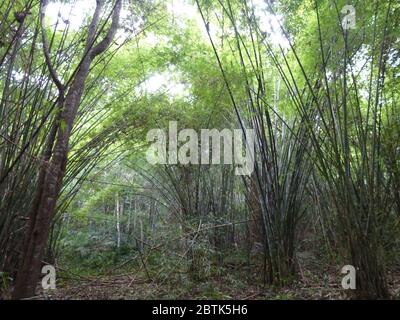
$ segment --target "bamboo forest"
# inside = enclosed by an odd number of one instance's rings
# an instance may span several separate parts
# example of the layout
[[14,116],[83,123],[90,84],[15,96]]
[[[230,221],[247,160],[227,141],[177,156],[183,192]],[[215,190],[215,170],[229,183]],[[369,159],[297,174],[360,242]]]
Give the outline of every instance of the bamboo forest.
[[400,300],[400,4],[399,0],[0,0],[0,300]]

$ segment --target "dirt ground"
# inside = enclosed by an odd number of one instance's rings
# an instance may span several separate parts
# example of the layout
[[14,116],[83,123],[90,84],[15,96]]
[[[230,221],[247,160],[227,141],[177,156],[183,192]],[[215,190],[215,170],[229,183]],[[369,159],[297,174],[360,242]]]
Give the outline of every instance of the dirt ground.
[[[100,300],[173,299],[235,299],[239,300],[272,299],[286,300],[294,299],[298,300],[343,299],[350,299],[348,291],[341,288],[341,275],[331,271],[329,273],[319,274],[314,274],[304,270],[299,279],[293,281],[290,286],[279,288],[264,286],[259,286],[249,283],[236,284],[234,277],[226,276],[209,278],[205,281],[195,282],[187,281],[182,284],[176,281],[165,281],[158,279],[149,279],[145,277],[139,277],[134,274],[127,274],[66,280],[61,282],[57,289],[53,291],[40,292],[34,299],[57,300]],[[393,299],[400,299],[400,270],[388,272],[388,281],[391,294]]]

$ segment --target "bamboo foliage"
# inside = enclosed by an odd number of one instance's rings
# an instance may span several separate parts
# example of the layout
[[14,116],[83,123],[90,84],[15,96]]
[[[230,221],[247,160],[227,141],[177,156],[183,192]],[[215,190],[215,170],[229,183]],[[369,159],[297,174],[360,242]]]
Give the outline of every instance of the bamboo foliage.
[[[300,117],[289,121],[285,120],[274,107],[268,101],[268,81],[265,77],[264,70],[264,61],[261,47],[250,25],[250,40],[244,35],[243,25],[239,26],[239,22],[230,2],[217,1],[230,21],[232,26],[234,37],[232,53],[236,55],[242,68],[245,90],[245,97],[235,96],[231,91],[231,100],[242,127],[250,127],[255,130],[256,138],[256,150],[254,174],[250,180],[244,181],[250,197],[254,194],[253,185],[255,185],[258,211],[261,215],[265,263],[264,275],[265,281],[271,284],[283,284],[293,276],[295,271],[295,254],[297,225],[304,211],[303,201],[305,194],[305,188],[310,170],[310,164],[307,160],[307,151],[310,147],[304,124],[305,120]],[[208,29],[207,30],[227,88],[231,87],[224,65]],[[249,18],[251,14],[250,10],[246,3],[241,3],[242,11],[247,13]],[[197,3],[206,26],[205,15],[199,3]]]
[[[319,49],[319,70],[308,70],[291,37],[279,21],[281,31],[289,43],[289,51],[278,44],[272,44],[267,36],[261,29],[252,6],[245,1],[219,1],[214,2],[231,22],[233,38],[231,48],[242,68],[246,96],[237,96],[231,91],[232,104],[241,122],[248,122],[257,131],[257,148],[256,175],[261,210],[264,223],[265,248],[270,282],[279,282],[289,272],[283,271],[284,259],[291,261],[296,222],[302,211],[301,203],[307,186],[310,170],[314,168],[322,180],[323,187],[317,190],[327,190],[336,216],[335,229],[348,253],[350,261],[358,270],[359,287],[357,291],[358,297],[388,297],[380,237],[386,222],[393,211],[394,202],[390,198],[393,182],[399,179],[394,165],[383,167],[386,161],[381,151],[384,147],[383,134],[386,126],[385,115],[390,114],[388,93],[385,88],[388,67],[388,58],[393,46],[396,11],[393,1],[383,4],[378,1],[369,4],[364,12],[372,12],[370,16],[365,14],[363,28],[373,31],[370,41],[364,44],[358,40],[359,34],[343,28],[340,14],[341,4],[334,0],[333,9],[337,16],[337,28],[342,40],[332,44],[323,37],[329,32],[323,29],[321,19],[321,6],[326,7],[326,3],[315,2],[314,13],[316,18]],[[288,92],[290,105],[297,111],[284,121],[285,113],[272,107],[268,102],[270,94],[265,76],[265,60],[270,61],[276,68]],[[210,7],[196,1],[206,28],[226,85],[230,89],[231,83],[221,53],[223,48],[218,48],[209,30]],[[361,59],[366,62],[360,70],[355,71]],[[275,8],[269,3],[269,12],[275,15]]]
[[[391,188],[391,182],[382,166],[382,132],[384,124],[383,117],[387,112],[387,101],[384,94],[384,84],[387,67],[387,56],[392,40],[388,37],[394,21],[392,2],[387,3],[384,10],[378,11],[377,2],[373,4],[373,27],[374,33],[370,44],[371,48],[366,55],[369,87],[365,88],[367,99],[361,96],[362,85],[360,76],[355,73],[356,55],[361,48],[350,45],[350,39],[354,40],[354,36],[346,28],[341,30],[344,48],[335,52],[329,49],[333,54],[328,57],[328,49],[323,37],[324,31],[321,26],[320,18],[321,10],[315,1],[315,12],[317,19],[320,49],[321,71],[317,77],[318,89],[311,84],[311,77],[305,70],[293,45],[290,47],[306,83],[306,95],[293,94],[293,99],[299,100],[298,111],[306,119],[311,137],[315,163],[328,189],[337,215],[336,230],[342,237],[342,244],[347,250],[351,262],[358,270],[358,279],[357,296],[363,298],[386,298],[388,294],[385,273],[382,243],[380,239],[387,218],[392,212],[393,204],[386,195]],[[287,84],[291,88],[296,86],[292,74],[293,67],[288,65],[286,57],[284,57],[288,72],[281,71],[281,76],[288,80]],[[338,17],[339,27],[341,22],[337,3],[335,2]],[[304,96],[310,98],[304,102]],[[280,62],[275,61],[278,67]]]

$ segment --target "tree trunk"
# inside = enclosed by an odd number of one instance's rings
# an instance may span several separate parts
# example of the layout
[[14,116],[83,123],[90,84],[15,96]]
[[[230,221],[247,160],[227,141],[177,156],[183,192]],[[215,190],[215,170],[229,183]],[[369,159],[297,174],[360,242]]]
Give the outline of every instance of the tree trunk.
[[[82,97],[86,80],[89,73],[90,66],[95,57],[105,51],[111,43],[119,24],[119,16],[121,8],[121,0],[117,0],[113,9],[112,24],[103,40],[93,47],[104,1],[98,0],[95,12],[89,28],[85,54],[74,77],[64,101],[63,94],[64,89],[57,75],[50,62],[47,42],[43,31],[43,46],[47,64],[51,75],[60,91],[59,103],[61,108],[60,121],[57,125],[57,137],[54,143],[50,141],[47,148],[51,155],[46,165],[42,167],[39,179],[38,188],[33,207],[31,211],[18,273],[13,295],[13,299],[20,299],[34,296],[45,247],[47,243],[51,223],[55,213],[56,207],[67,165],[70,137],[74,122]],[[47,1],[41,1],[41,12],[42,18]]]
[[121,238],[120,221],[120,205],[118,193],[116,195],[115,211],[116,215],[116,220],[117,238],[117,247],[119,250],[120,246]]
[[262,214],[262,210],[259,198],[260,198],[256,183],[256,178],[254,172],[251,177],[249,195],[248,195],[250,211],[250,221],[249,232],[250,250],[257,244],[264,244],[264,234],[262,226],[263,225]]

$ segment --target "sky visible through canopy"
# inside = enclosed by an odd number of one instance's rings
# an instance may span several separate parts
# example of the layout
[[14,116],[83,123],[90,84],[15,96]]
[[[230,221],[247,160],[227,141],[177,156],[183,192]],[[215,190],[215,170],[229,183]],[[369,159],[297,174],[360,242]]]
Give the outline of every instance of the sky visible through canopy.
[[[52,26],[58,21],[61,31],[68,23],[71,30],[78,30],[84,22],[86,16],[90,15],[94,11],[96,4],[96,0],[77,0],[66,3],[59,1],[55,1],[49,2],[46,12],[46,17]],[[179,81],[179,75],[171,69],[166,72],[155,73],[144,82],[138,89],[151,94],[160,90],[168,92],[172,96],[188,96],[188,90],[187,85]],[[279,23],[282,23],[282,17],[273,15],[267,11],[267,4],[262,0],[252,0],[255,10],[255,14],[260,20],[260,27],[263,31],[268,33],[272,43],[281,45],[284,49],[288,47],[288,42],[280,31],[280,27]],[[173,16],[177,24],[184,27],[187,21],[195,21],[205,38],[208,39],[207,33],[200,15],[195,4],[184,0],[170,0],[166,5],[168,10]],[[145,40],[153,44],[159,41],[158,37],[152,33],[148,33]],[[210,33],[215,39],[217,26],[210,25]],[[123,10],[123,17],[127,17],[130,13],[126,10]],[[121,33],[119,37],[125,37]]]

